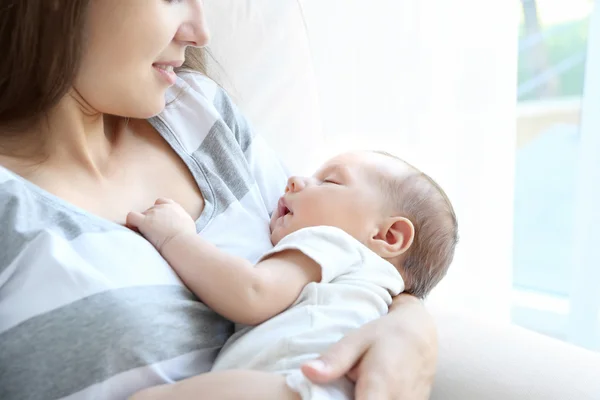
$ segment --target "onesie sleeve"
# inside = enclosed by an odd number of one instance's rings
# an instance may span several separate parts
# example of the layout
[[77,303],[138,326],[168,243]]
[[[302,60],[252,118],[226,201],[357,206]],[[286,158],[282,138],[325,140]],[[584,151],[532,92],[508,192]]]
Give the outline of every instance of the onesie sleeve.
[[320,265],[322,277],[321,283],[343,282],[362,285],[367,284],[382,288],[388,292],[391,296],[395,296],[402,292],[405,288],[404,280],[396,268],[389,262],[379,256],[346,232],[338,228],[327,226],[318,226],[301,229],[286,236],[271,250],[263,256],[261,260],[280,252],[287,250],[298,250],[315,261]]

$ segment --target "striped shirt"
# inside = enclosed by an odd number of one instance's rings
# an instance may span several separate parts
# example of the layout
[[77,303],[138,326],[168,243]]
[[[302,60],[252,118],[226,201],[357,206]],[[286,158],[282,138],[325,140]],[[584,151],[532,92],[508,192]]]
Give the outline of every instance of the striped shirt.
[[[93,215],[66,202],[0,167],[0,399],[122,399],[142,388],[183,379],[209,370],[218,351],[233,331],[233,326],[197,300],[184,286],[168,265],[149,243],[140,236],[119,225]],[[197,73],[185,73],[168,93],[171,102],[161,114],[149,121],[186,163],[204,196],[205,208],[196,223],[199,234],[225,251],[256,261],[270,246],[268,221],[286,182],[286,173],[278,159],[259,137],[254,137],[248,124],[222,89],[209,79]]]

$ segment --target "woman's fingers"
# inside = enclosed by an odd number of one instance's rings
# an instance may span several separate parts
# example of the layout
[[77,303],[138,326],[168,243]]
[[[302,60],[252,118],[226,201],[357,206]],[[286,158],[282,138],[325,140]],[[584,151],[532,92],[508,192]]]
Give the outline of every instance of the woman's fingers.
[[395,384],[395,382],[399,377],[401,371],[390,370],[389,366],[394,365],[388,361],[398,358],[399,354],[394,355],[395,351],[389,351],[389,347],[385,346],[386,351],[375,344],[363,358],[358,371],[355,389],[355,399],[358,400],[380,400],[395,398],[410,399],[414,398],[404,396],[398,397],[401,394]]
[[324,384],[344,376],[355,382],[355,400],[401,399],[422,400],[429,398],[435,373],[437,350],[437,341],[435,325],[421,302],[409,297],[398,298],[388,315],[371,322],[350,334],[334,345],[318,359],[307,363],[301,369],[308,379],[317,384]]
[[345,337],[331,347],[317,359],[306,363],[302,367],[302,371],[306,377],[315,383],[327,383],[339,378],[349,373],[358,363],[367,350],[370,342],[367,332],[363,329],[359,329]]

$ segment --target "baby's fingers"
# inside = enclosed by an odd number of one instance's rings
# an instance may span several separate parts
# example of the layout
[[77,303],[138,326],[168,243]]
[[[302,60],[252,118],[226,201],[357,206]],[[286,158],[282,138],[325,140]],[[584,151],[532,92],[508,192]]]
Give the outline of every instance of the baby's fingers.
[[127,216],[126,221],[126,225],[131,228],[134,228],[139,229],[139,226],[143,224],[146,217],[144,214],[137,212],[130,212]]
[[176,204],[175,201],[172,200],[167,198],[159,198],[155,201],[155,205],[172,204]]

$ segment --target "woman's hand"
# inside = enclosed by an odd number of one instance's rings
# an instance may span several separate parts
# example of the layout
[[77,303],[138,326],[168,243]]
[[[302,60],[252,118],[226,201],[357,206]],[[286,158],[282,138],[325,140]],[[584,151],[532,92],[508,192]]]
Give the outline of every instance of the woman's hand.
[[334,345],[317,360],[305,364],[301,370],[314,383],[326,383],[346,375],[356,383],[355,395],[357,400],[420,400],[429,398],[436,368],[437,352],[437,334],[433,321],[421,301],[409,295],[402,295],[396,297],[388,315],[370,323],[350,334]]

